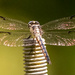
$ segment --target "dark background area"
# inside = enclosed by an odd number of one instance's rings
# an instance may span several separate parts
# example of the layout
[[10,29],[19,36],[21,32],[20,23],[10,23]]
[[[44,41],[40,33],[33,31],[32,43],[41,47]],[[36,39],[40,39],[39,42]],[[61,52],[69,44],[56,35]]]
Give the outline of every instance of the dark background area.
[[[15,19],[20,20],[27,23],[32,20],[36,20],[40,22],[40,24],[43,24],[52,20],[73,15],[75,15],[75,0],[0,0],[0,15],[6,17],[12,18]],[[50,55],[52,64],[50,65],[48,65],[48,72],[49,74],[47,75],[75,75],[75,46],[69,47],[63,47],[51,46],[47,46],[47,48],[49,55]],[[23,49],[22,47],[18,48],[17,46],[17,48],[2,46],[1,44],[0,49],[0,75],[24,75],[23,56],[22,52],[23,53],[22,49]]]
[[7,17],[14,18],[21,20],[22,20],[28,23],[30,20],[37,20],[42,24],[43,24],[51,20],[52,20],[68,16],[74,15],[75,13],[75,3],[74,5],[75,1],[71,0],[42,0],[44,1],[40,0],[35,1],[37,0],[20,0],[22,1],[18,0],[0,0],[0,11],[1,15],[3,15]]

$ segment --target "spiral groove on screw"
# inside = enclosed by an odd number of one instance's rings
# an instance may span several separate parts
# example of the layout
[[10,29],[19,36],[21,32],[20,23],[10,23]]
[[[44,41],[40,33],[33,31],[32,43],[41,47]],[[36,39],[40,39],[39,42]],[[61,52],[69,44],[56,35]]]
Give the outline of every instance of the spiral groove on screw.
[[[25,71],[25,75],[48,75],[47,72],[47,63],[43,53],[42,52],[42,51],[39,45],[36,40],[35,38],[35,40],[31,39],[24,39],[24,46],[23,44],[24,50],[23,48],[24,52],[24,58],[25,64],[24,62],[25,67],[24,65],[25,70],[23,71]],[[45,45],[45,41],[43,41],[44,43]]]

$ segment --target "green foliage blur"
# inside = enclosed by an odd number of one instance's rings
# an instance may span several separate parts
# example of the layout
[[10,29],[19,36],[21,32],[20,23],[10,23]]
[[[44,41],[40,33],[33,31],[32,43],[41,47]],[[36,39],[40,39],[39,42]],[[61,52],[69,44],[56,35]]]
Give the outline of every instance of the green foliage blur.
[[[0,0],[0,16],[8,17],[11,18],[15,19],[20,20],[27,23],[32,20],[36,20],[40,22],[40,24],[43,24],[52,20],[53,20],[64,17],[70,16],[75,14],[75,0]],[[51,59],[52,64],[50,65],[48,65],[48,75],[75,75],[75,46],[69,47],[63,47],[51,46],[47,46],[47,49]],[[22,67],[24,67],[23,62],[24,64],[23,59],[23,48],[21,47],[17,48],[19,47],[8,47],[0,45],[0,75],[24,75],[24,70],[23,72],[24,68]]]

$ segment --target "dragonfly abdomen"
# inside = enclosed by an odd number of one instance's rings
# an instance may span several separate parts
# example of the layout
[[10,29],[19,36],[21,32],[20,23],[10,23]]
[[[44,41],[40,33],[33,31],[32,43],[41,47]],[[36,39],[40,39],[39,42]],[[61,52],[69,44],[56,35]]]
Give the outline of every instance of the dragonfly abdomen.
[[39,35],[39,37],[36,37],[36,39],[38,42],[40,46],[45,57],[45,59],[46,59],[48,64],[51,64],[51,62],[48,54],[44,44],[43,43],[42,39]]

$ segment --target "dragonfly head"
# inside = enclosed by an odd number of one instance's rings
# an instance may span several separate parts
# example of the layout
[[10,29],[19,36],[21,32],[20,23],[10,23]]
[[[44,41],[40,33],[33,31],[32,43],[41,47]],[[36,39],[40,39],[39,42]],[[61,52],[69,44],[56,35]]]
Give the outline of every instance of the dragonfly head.
[[34,25],[39,25],[41,24],[37,21],[31,21],[28,23],[28,27],[30,27]]

